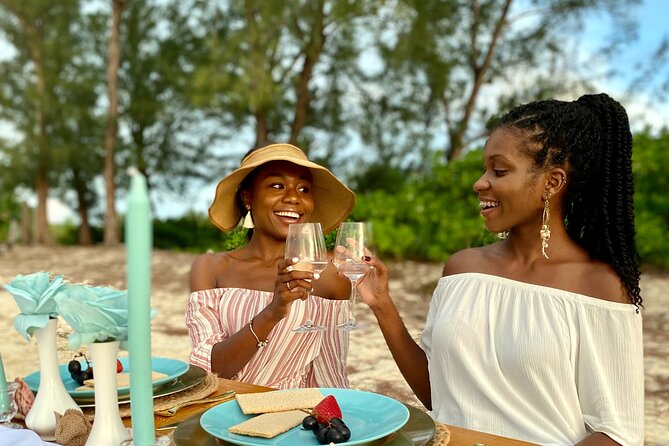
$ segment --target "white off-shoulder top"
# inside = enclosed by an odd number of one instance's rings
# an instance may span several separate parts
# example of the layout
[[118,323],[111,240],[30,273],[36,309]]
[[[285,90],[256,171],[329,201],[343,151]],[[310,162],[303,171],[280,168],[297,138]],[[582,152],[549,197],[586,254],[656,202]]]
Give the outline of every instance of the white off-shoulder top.
[[603,432],[622,445],[642,445],[644,429],[644,390],[642,320],[634,305],[613,302],[552,288],[479,273],[464,273],[441,278],[434,292],[422,340],[429,362],[433,417],[441,422],[545,445],[573,445],[593,432]]

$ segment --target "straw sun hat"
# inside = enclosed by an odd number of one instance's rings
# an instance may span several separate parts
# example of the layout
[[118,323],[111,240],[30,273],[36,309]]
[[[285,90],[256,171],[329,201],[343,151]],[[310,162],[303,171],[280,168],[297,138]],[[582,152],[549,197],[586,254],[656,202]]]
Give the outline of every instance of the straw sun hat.
[[242,161],[240,167],[221,180],[217,185],[215,198],[209,210],[210,220],[219,228],[224,231],[230,231],[237,226],[242,216],[238,207],[236,199],[239,186],[245,177],[256,168],[270,161],[287,161],[307,168],[311,171],[313,184],[314,209],[310,217],[310,222],[320,222],[325,233],[332,231],[346,218],[353,208],[355,203],[355,194],[332,174],[328,169],[310,161],[301,149],[289,144],[273,144],[255,150],[248,154]]

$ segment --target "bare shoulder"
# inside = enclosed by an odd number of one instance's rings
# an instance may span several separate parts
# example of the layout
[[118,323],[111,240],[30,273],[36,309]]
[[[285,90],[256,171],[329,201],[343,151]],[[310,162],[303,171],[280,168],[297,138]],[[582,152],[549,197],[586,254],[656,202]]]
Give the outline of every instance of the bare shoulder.
[[597,298],[608,301],[622,303],[631,303],[626,290],[619,276],[611,266],[603,262],[597,261],[591,261],[583,265],[578,266],[579,273],[571,276],[573,281],[571,286],[575,292],[588,296]]
[[451,255],[445,263],[442,272],[442,276],[472,272],[490,273],[490,266],[494,258],[499,257],[499,250],[495,244],[481,247],[470,248],[459,251]]
[[216,279],[217,273],[221,270],[221,266],[227,262],[228,253],[209,253],[198,255],[192,263],[189,277],[189,281],[191,292],[207,289],[212,289],[216,287]]

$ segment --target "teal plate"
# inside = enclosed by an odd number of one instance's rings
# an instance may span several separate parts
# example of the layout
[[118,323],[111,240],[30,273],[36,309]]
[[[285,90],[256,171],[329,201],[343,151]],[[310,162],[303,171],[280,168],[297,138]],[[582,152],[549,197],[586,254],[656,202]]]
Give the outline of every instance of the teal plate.
[[[154,357],[152,360],[152,370],[158,372],[166,374],[168,376],[153,381],[153,385],[154,389],[172,381],[176,379],[188,371],[189,365],[182,361],[170,358]],[[94,390],[75,390],[80,386],[71,377],[66,363],[59,365],[59,372],[65,388],[75,401],[80,400],[90,400],[94,398]],[[25,377],[24,380],[31,390],[35,392],[39,389],[40,373],[41,372],[37,371]],[[119,359],[123,367],[124,372],[129,371],[130,362],[128,357],[120,357]],[[118,387],[118,395],[123,396],[128,395],[130,390],[129,386]],[[87,368],[85,360],[80,360],[83,368]]]
[[[348,389],[323,388],[319,389],[324,396],[334,395],[337,400],[342,411],[344,421],[351,431],[351,437],[345,444],[349,446],[368,443],[372,441],[389,435],[403,427],[409,419],[409,409],[402,403],[386,396],[374,393]],[[305,445],[317,445],[318,443],[312,431],[304,430],[299,426],[270,439],[240,435],[228,432],[228,428],[253,417],[243,414],[236,400],[223,403],[208,410],[200,417],[200,423],[203,429],[210,434],[229,443],[245,446],[272,445],[284,446]]]
[[[410,417],[407,423],[399,430],[385,437],[365,443],[369,446],[422,446],[426,444],[433,438],[436,433],[436,425],[433,419],[423,411],[412,406],[407,406],[410,413]],[[202,414],[197,414],[178,424],[173,434],[173,440],[176,446],[213,446],[230,445],[230,443],[214,437],[203,430],[200,424],[200,419]],[[346,442],[341,444],[345,446]]]

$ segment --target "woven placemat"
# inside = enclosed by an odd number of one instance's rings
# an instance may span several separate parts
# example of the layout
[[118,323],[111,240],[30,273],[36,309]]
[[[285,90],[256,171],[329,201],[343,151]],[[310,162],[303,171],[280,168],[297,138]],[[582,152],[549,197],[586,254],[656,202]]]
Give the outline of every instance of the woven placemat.
[[447,426],[441,423],[435,421],[436,431],[434,436],[425,446],[440,446],[447,445],[450,440],[450,432],[447,427]]
[[[192,388],[179,392],[154,399],[154,410],[162,410],[167,409],[181,402],[189,401],[206,397],[217,390],[219,383],[217,375],[213,373],[208,373],[204,380]],[[130,404],[124,404],[119,406],[119,411],[122,418],[131,416],[131,409]],[[86,418],[92,421],[96,410],[92,407],[90,408],[84,408],[83,411]]]

